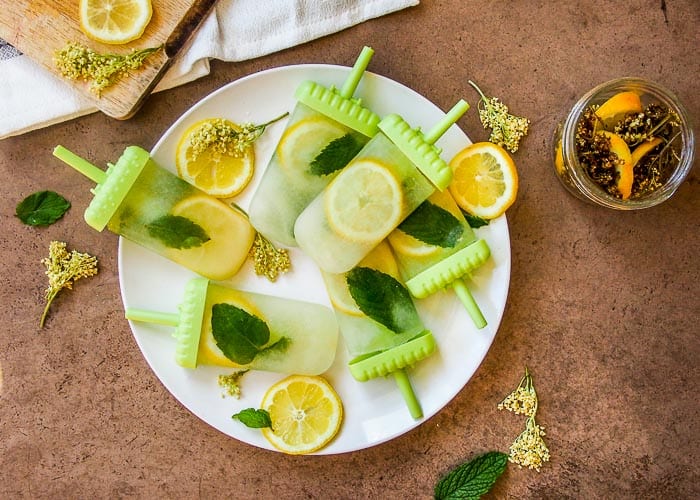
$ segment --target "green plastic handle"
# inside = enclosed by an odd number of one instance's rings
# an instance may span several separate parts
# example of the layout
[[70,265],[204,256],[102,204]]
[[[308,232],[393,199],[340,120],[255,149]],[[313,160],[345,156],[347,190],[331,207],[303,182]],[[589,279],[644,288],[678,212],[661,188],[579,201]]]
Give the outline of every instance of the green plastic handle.
[[393,372],[393,375],[398,387],[407,406],[410,414],[415,419],[419,419],[423,417],[423,412],[420,403],[417,398],[405,369],[400,369]]
[[61,145],[59,145],[54,148],[53,155],[98,184],[103,184],[107,177],[106,172],[92,164],[83,158],[75,154]]
[[470,108],[469,104],[461,98],[443,118],[426,133],[424,137],[426,143],[433,144]]
[[341,97],[348,99],[352,97],[374,53],[374,51],[371,47],[364,46],[351,71],[339,92]]
[[130,320],[151,323],[175,327],[179,325],[180,322],[179,313],[171,313],[134,308],[126,308],[125,313],[125,317]]
[[456,279],[451,284],[456,294],[462,303],[477,328],[481,329],[485,327],[487,323],[479,307],[468,288],[462,279]]

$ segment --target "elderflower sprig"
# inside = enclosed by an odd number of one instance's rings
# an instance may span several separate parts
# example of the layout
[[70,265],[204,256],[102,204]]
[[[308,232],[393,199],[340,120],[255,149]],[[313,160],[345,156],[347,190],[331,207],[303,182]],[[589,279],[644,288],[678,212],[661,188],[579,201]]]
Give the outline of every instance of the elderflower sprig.
[[209,120],[203,123],[191,136],[192,160],[196,160],[199,155],[210,148],[214,151],[224,155],[240,158],[245,152],[263,133],[267,126],[280,120],[290,114],[287,112],[265,123],[258,125],[249,122],[244,124],[238,125],[228,120],[221,118]]
[[518,149],[520,140],[527,134],[530,122],[527,118],[517,116],[510,114],[507,106],[501,102],[495,97],[488,98],[475,83],[469,80],[469,84],[473,86],[481,96],[478,107],[480,120],[485,129],[490,128],[491,130],[489,141],[504,147],[514,154]]
[[550,459],[549,451],[543,439],[545,435],[544,427],[537,424],[534,415],[527,419],[526,428],[516,439],[510,447],[509,461],[522,467],[526,467],[539,471],[542,465]]
[[275,282],[279,274],[288,272],[291,268],[291,264],[288,249],[278,249],[266,238],[257,232],[254,241],[250,251],[250,255],[254,262],[254,269],[257,275],[264,275],[270,282]]
[[240,381],[243,376],[250,370],[247,369],[243,369],[234,372],[228,375],[218,375],[218,385],[226,390],[226,395],[239,399],[241,395],[241,390]]
[[55,53],[54,61],[58,69],[63,76],[72,80],[82,80],[90,83],[90,90],[99,96],[104,89],[112,85],[130,70],[135,70],[141,67],[147,57],[161,49],[163,45],[133,51],[127,55],[98,53],[89,48],[74,42],[68,42],[64,48]]
[[66,248],[66,242],[51,241],[49,248],[49,256],[41,261],[46,267],[46,274],[49,280],[49,285],[45,292],[46,304],[42,315],[40,319],[40,327],[43,327],[47,315],[52,302],[61,290],[65,288],[71,289],[74,282],[81,278],[93,276],[98,273],[97,264],[97,258],[88,254],[78,252],[74,249],[69,253]]
[[536,412],[538,403],[537,396],[531,376],[526,366],[525,374],[521,379],[518,387],[507,396],[502,402],[498,404],[498,409],[501,410],[505,409],[515,413],[530,416],[534,416]]

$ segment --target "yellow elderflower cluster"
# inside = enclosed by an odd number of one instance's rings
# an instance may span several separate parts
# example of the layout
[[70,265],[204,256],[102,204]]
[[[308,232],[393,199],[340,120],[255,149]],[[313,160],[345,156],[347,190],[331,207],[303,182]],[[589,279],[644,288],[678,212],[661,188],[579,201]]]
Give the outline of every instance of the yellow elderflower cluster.
[[90,255],[72,250],[69,254],[65,242],[51,241],[49,248],[49,256],[41,261],[46,267],[46,274],[49,280],[49,285],[45,292],[46,305],[40,320],[40,327],[43,327],[50,305],[59,292],[64,288],[71,289],[74,282],[81,278],[93,276],[98,273],[97,262],[97,258]]
[[510,114],[507,106],[495,97],[487,98],[474,82],[468,81],[477,91],[481,97],[478,107],[480,119],[484,128],[490,128],[491,130],[489,141],[506,148],[513,154],[518,150],[520,141],[528,132],[530,121],[526,118],[517,116]]
[[236,371],[228,375],[218,375],[218,382],[219,386],[225,389],[225,394],[240,400],[241,392],[240,381],[243,375],[250,370],[245,369],[243,370]]
[[538,400],[531,374],[526,366],[525,373],[517,388],[508,395],[498,406],[499,411],[505,409],[509,411],[527,416],[526,426],[524,431],[519,435],[510,447],[509,461],[518,465],[539,471],[542,465],[550,459],[549,451],[543,439],[545,434],[544,428],[536,423],[535,418],[538,407]]
[[259,233],[257,233],[250,251],[250,255],[254,263],[254,269],[257,275],[264,275],[269,281],[274,282],[278,278],[279,274],[288,272],[291,268],[291,263],[288,250],[276,248],[270,241]]

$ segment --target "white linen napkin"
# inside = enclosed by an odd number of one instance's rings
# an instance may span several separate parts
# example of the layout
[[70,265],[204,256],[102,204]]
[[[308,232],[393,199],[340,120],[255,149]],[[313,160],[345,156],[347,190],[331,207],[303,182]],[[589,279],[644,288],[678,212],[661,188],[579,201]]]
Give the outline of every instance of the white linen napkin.
[[[255,58],[287,48],[339,31],[368,20],[418,4],[420,0],[220,0],[197,32],[189,48],[176,59],[154,91],[159,91],[192,81],[209,73],[209,59],[213,58],[225,61],[240,61]],[[18,53],[0,40],[0,139],[23,133],[97,111],[90,101],[63,80],[53,75],[28,57]]]

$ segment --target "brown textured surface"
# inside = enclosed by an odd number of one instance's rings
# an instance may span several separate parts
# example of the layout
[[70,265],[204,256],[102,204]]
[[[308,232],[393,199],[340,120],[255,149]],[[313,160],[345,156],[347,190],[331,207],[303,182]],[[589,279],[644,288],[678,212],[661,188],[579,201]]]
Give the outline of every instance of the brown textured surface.
[[[214,63],[210,77],[151,97],[136,117],[120,123],[100,113],[0,142],[0,175],[3,180],[0,309],[4,326],[0,335],[0,498],[429,498],[438,476],[480,451],[506,448],[519,431],[521,420],[496,409],[496,404],[517,382],[526,363],[532,369],[541,399],[540,420],[546,427],[553,460],[538,473],[510,466],[489,498],[696,498],[700,496],[698,399],[700,340],[700,202],[697,164],[674,198],[660,207],[637,213],[610,212],[579,202],[563,190],[552,172],[549,143],[554,126],[575,98],[596,84],[618,76],[643,76],[667,85],[678,94],[696,120],[700,119],[700,59],[697,54],[700,7],[697,0],[564,2],[436,0],[267,57],[236,64]],[[34,190],[51,188],[67,196],[77,208],[87,205],[88,191],[65,180],[49,157],[55,144],[81,144],[86,156],[105,162],[117,158],[127,144],[139,144],[149,149],[173,121],[199,99],[231,80],[273,66],[312,62],[351,64],[363,43],[377,50],[370,69],[410,86],[445,109],[460,95],[475,103],[476,96],[466,83],[470,78],[533,121],[530,134],[515,157],[521,177],[519,198],[508,214],[512,241],[512,279],[505,315],[492,348],[471,382],[439,414],[404,436],[368,450],[335,456],[293,458],[251,447],[219,434],[177,403],[145,364],[124,319],[117,278],[116,236],[89,231],[76,207],[57,225],[39,230],[22,226],[13,216],[15,203]],[[37,330],[45,281],[40,263],[50,240],[58,238],[100,257],[101,273],[61,296],[44,330]],[[474,141],[487,138],[473,111],[459,122]]]

